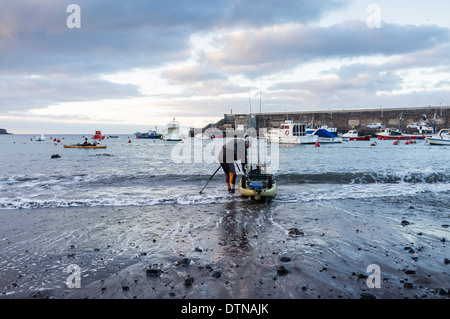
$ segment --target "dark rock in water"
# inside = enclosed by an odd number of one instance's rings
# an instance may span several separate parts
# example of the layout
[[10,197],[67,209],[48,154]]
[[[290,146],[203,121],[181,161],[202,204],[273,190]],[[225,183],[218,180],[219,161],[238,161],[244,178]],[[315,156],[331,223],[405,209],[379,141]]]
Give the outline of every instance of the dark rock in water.
[[402,220],[401,223],[402,226],[405,226],[410,225],[410,222],[406,220]]
[[291,228],[290,230],[289,228],[289,233],[288,233],[289,235],[302,236],[304,235],[304,233],[296,228]]
[[61,156],[57,154],[55,154],[51,156],[52,159],[57,158],[61,158]]
[[179,260],[176,263],[177,266],[188,266],[190,264],[191,260],[188,258],[183,258]]
[[282,256],[284,257],[280,257],[280,261],[285,262],[290,262],[292,259],[289,257],[288,257]]
[[441,227],[446,228],[448,228],[450,225],[446,224],[442,225],[441,226]]
[[203,250],[201,248],[197,247],[195,249],[196,252],[202,252]]
[[277,267],[277,274],[281,276],[284,276],[288,274],[289,272],[290,274],[290,270],[286,267],[282,265]]
[[447,258],[444,259],[444,264],[447,264],[445,265],[450,264],[450,260]]
[[409,209],[416,209],[412,206],[410,206]]
[[407,269],[405,272],[405,274],[412,275],[412,274],[416,274],[415,270],[413,270]]
[[147,269],[146,271],[146,275],[152,277],[158,277],[160,276],[162,272],[161,269]]
[[194,280],[194,278],[186,278],[184,284],[186,286],[191,286],[193,284]]
[[377,299],[377,296],[374,294],[370,292],[362,292],[361,294],[360,292],[361,299]]

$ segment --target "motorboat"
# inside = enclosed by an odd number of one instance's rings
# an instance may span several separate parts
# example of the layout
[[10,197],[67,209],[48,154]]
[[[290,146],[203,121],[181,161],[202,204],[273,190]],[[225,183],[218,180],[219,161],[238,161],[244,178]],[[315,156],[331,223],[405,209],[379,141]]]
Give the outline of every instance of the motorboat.
[[103,135],[102,136],[101,131],[96,131],[94,135],[90,138],[94,139],[103,140],[105,137],[105,135]]
[[442,129],[437,133],[435,134],[430,137],[426,137],[426,142],[431,145],[450,145],[450,129]]
[[315,144],[318,140],[318,136],[309,134],[306,134],[307,128],[308,123],[291,123],[291,121],[287,121],[278,128],[273,128],[267,131],[265,135],[268,141],[272,143],[293,144]]
[[318,140],[316,141],[319,143],[342,143],[343,139],[343,138],[337,136],[331,133],[327,130],[323,128],[318,128],[320,129],[309,129],[306,131],[306,135],[317,136]]
[[400,140],[407,139],[424,139],[428,136],[423,135],[425,134],[420,135],[416,134],[408,134],[398,130],[389,128],[385,128],[375,133],[377,137],[379,140],[394,139],[402,139]]
[[343,138],[343,140],[350,140],[348,141],[357,140],[370,140],[372,136],[370,135],[359,136],[359,134],[358,130],[352,129],[354,130],[349,130],[347,133],[339,135],[339,137]]
[[166,141],[180,141],[182,140],[182,136],[180,134],[180,127],[178,122],[174,118],[172,121],[167,124],[163,135],[163,139]]
[[46,139],[46,138],[43,133],[42,135],[35,138],[35,141],[45,141]]

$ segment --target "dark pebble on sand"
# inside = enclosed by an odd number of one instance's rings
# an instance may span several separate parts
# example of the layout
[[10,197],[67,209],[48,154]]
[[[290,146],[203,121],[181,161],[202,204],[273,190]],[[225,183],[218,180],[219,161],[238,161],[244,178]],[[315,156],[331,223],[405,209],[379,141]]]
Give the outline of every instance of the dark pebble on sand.
[[176,263],[177,266],[188,266],[190,264],[191,260],[188,258],[181,258],[183,259],[179,259]]
[[282,265],[277,267],[277,274],[281,276],[283,276],[287,275],[290,271],[288,268]]
[[304,235],[304,233],[298,229],[296,228],[293,228],[289,229],[289,235],[302,236]]
[[184,284],[186,286],[191,286],[193,284],[194,280],[194,278],[186,278]]
[[161,275],[162,271],[159,269],[147,269],[146,271],[146,275],[152,277],[159,277]]
[[124,291],[129,291],[129,287],[127,286],[123,286],[122,289]]
[[210,276],[216,278],[220,278],[221,276],[221,272],[220,271],[216,271]]
[[450,265],[450,260],[447,258],[444,259],[444,264],[448,265],[449,263]]
[[416,274],[415,270],[413,270],[407,269],[406,271],[405,269],[405,274],[409,275]]
[[195,249],[196,252],[202,252],[203,250],[201,248],[197,247]]
[[410,222],[406,220],[402,220],[401,223],[402,226],[405,226],[410,225]]
[[290,262],[292,259],[289,257],[283,256],[282,258],[281,256],[279,260],[283,262]]

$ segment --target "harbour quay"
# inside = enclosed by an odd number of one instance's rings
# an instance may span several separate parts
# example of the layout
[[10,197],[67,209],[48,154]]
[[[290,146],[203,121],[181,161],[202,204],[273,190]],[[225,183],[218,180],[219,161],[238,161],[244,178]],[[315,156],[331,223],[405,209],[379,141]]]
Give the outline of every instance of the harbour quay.
[[[361,135],[374,134],[378,128],[367,128],[372,123],[380,123],[385,127],[399,129],[413,132],[416,130],[408,128],[408,125],[415,123],[424,123],[428,126],[436,125],[436,131],[441,129],[450,127],[450,106],[430,106],[428,107],[378,108],[366,109],[352,109],[312,111],[292,111],[243,114],[224,114],[224,118],[212,125],[209,125],[221,130],[233,129],[238,130],[247,130],[247,124],[256,121],[260,127],[269,128],[276,128],[287,121],[294,123],[309,123],[311,127],[318,127],[324,125],[338,129],[338,132],[346,132],[351,129],[357,129]],[[253,117],[253,121],[249,117]]]

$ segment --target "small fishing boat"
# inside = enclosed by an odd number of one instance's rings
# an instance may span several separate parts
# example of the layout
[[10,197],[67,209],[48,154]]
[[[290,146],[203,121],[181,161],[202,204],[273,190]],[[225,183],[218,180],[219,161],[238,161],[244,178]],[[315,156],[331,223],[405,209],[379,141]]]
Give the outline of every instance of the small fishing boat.
[[141,139],[161,139],[162,135],[163,134],[157,133],[157,132],[153,130],[149,130],[149,131],[144,133],[138,132],[134,133],[136,137],[136,138]]
[[45,141],[46,139],[46,138],[43,133],[42,135],[35,138],[35,141]]
[[345,140],[351,140],[349,141],[356,140],[366,140],[364,141],[370,140],[372,136],[370,135],[359,136],[359,134],[357,130],[349,130],[347,133],[339,135],[339,137],[343,138]]
[[100,133],[102,132],[100,131],[96,131],[94,135],[90,138],[95,139],[102,140],[106,137]]
[[442,129],[437,133],[430,137],[426,137],[426,142],[431,145],[450,145],[450,129]]
[[399,140],[408,139],[424,139],[427,137],[423,134],[424,135],[410,134],[404,133],[398,130],[387,128],[386,128],[379,130],[381,131],[374,133],[376,134],[378,139],[380,140],[393,139],[401,139]]
[[74,148],[91,149],[106,149],[106,145],[86,145],[78,144],[74,144],[72,145],[63,145],[64,148]]
[[307,135],[316,136],[318,137],[317,142],[320,143],[342,143],[343,139],[323,128],[318,128],[320,129],[308,129],[306,132]]

